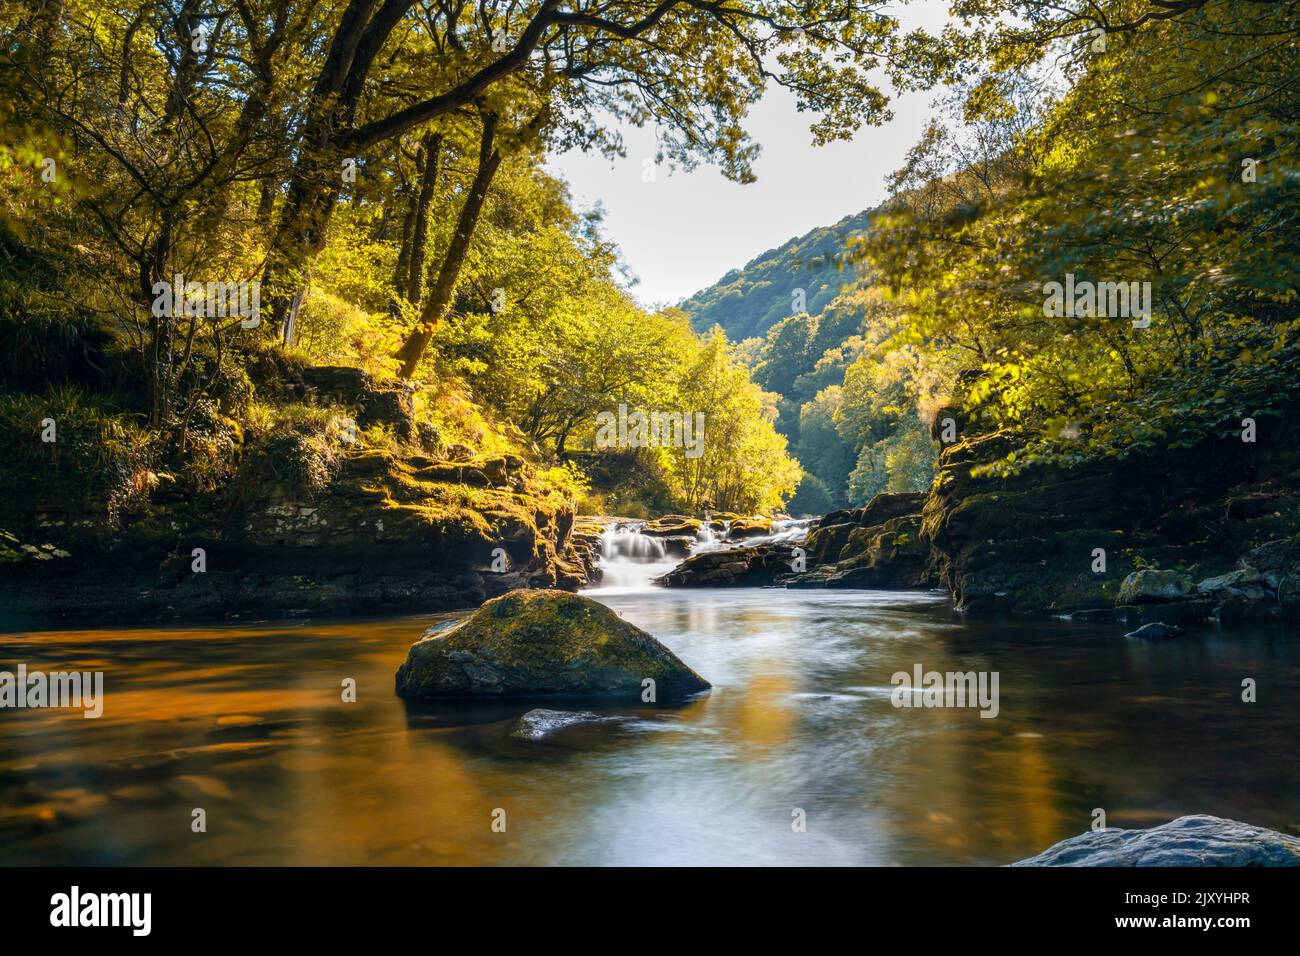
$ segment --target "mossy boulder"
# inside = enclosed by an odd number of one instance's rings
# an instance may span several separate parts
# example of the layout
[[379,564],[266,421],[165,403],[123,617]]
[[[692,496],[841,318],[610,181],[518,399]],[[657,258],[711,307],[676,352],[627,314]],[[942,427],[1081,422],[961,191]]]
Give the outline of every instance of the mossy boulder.
[[678,515],[666,515],[660,518],[648,521],[642,529],[643,534],[662,537],[671,536],[695,536],[699,531],[702,525],[701,519]]
[[396,691],[402,698],[579,696],[642,700],[646,679],[653,681],[657,702],[674,701],[707,689],[712,686],[649,634],[620,618],[615,612],[593,600],[564,592],[520,589],[489,601],[454,627],[431,630],[411,648],[396,676]]
[[1192,581],[1188,576],[1177,571],[1165,570],[1143,569],[1132,573],[1126,576],[1120,587],[1117,604],[1126,605],[1179,600],[1186,598],[1192,590]]
[[730,526],[728,536],[729,540],[738,540],[751,537],[765,536],[771,534],[772,526],[772,519],[764,517],[745,517],[734,520]]

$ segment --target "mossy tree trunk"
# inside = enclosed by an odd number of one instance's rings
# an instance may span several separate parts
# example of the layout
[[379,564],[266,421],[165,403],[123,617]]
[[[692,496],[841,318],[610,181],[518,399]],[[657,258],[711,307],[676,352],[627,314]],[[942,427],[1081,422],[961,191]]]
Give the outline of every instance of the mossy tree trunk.
[[496,144],[497,115],[488,112],[483,114],[483,122],[478,167],[458,220],[450,243],[427,300],[423,306],[419,323],[395,355],[401,362],[399,373],[405,380],[413,377],[437,327],[445,317],[453,299],[454,291],[490,186],[502,158]]

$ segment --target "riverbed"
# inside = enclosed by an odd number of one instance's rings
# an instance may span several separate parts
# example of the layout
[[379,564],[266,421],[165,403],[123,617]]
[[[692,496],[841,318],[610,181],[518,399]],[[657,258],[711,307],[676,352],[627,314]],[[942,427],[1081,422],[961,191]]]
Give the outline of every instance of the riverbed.
[[[1209,813],[1294,833],[1299,822],[1300,640],[1277,625],[1208,630],[1157,644],[1124,639],[1121,627],[1082,626],[1054,620],[965,621],[941,593],[749,589],[676,591],[630,586],[588,592],[661,640],[714,685],[712,692],[678,707],[605,708],[579,702],[545,702],[550,709],[594,711],[601,719],[531,741],[513,735],[518,717],[538,703],[407,706],[393,694],[393,673],[422,629],[448,615],[193,628],[85,630],[0,635],[0,669],[103,671],[104,715],[94,720],[70,710],[0,710],[0,864],[867,864],[1005,864],[1088,829],[1099,807],[1111,826],[1149,826],[1188,813]],[[891,676],[919,665],[926,671],[998,673],[999,713],[989,720],[973,707],[894,707]],[[1256,703],[1242,701],[1243,679],[1257,681]]]

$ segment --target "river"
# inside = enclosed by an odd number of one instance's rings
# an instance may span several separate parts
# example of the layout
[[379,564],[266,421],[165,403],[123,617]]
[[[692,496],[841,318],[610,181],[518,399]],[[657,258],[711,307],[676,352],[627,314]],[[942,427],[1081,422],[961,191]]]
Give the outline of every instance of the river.
[[[1295,833],[1299,821],[1300,641],[1279,627],[1240,627],[1151,644],[1123,638],[1122,628],[1075,625],[1056,620],[965,621],[939,593],[748,589],[667,591],[616,575],[619,585],[588,592],[657,637],[715,685],[711,693],[677,708],[593,708],[589,704],[549,702],[549,708],[597,710],[607,720],[571,727],[537,742],[511,736],[518,716],[536,704],[451,704],[409,710],[393,693],[393,673],[425,626],[448,615],[289,624],[61,631],[0,635],[0,669],[104,671],[105,701],[99,720],[66,710],[0,710],[0,864],[1004,864],[1089,828],[1097,807],[1111,826],[1148,826],[1187,813],[1210,813]],[[923,669],[999,673],[998,717],[986,720],[973,708],[895,708],[891,674]],[[1241,681],[1257,680],[1258,703],[1241,701]],[[348,678],[356,681],[356,702],[341,699]],[[203,810],[206,832],[194,832],[195,810]]]

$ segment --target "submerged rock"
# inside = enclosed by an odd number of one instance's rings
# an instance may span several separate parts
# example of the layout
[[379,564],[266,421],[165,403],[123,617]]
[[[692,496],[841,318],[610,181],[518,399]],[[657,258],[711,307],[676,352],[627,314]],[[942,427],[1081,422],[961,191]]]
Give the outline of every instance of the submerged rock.
[[1183,630],[1180,626],[1159,622],[1152,622],[1144,625],[1131,632],[1126,633],[1124,637],[1151,640],[1161,640],[1173,638],[1182,634]]
[[1300,866],[1300,840],[1279,832],[1209,815],[1188,815],[1148,830],[1111,828],[1085,833],[1058,843],[1042,853],[1010,865],[1018,866]]
[[396,693],[405,698],[539,696],[586,696],[642,700],[643,681],[653,680],[657,702],[677,700],[712,686],[657,640],[596,601],[562,591],[516,590],[490,601],[454,627],[430,632],[412,647],[396,675]]
[[581,724],[619,721],[624,718],[609,716],[604,716],[588,711],[569,712],[538,708],[529,711],[520,717],[511,736],[529,740],[542,740],[563,729]]

